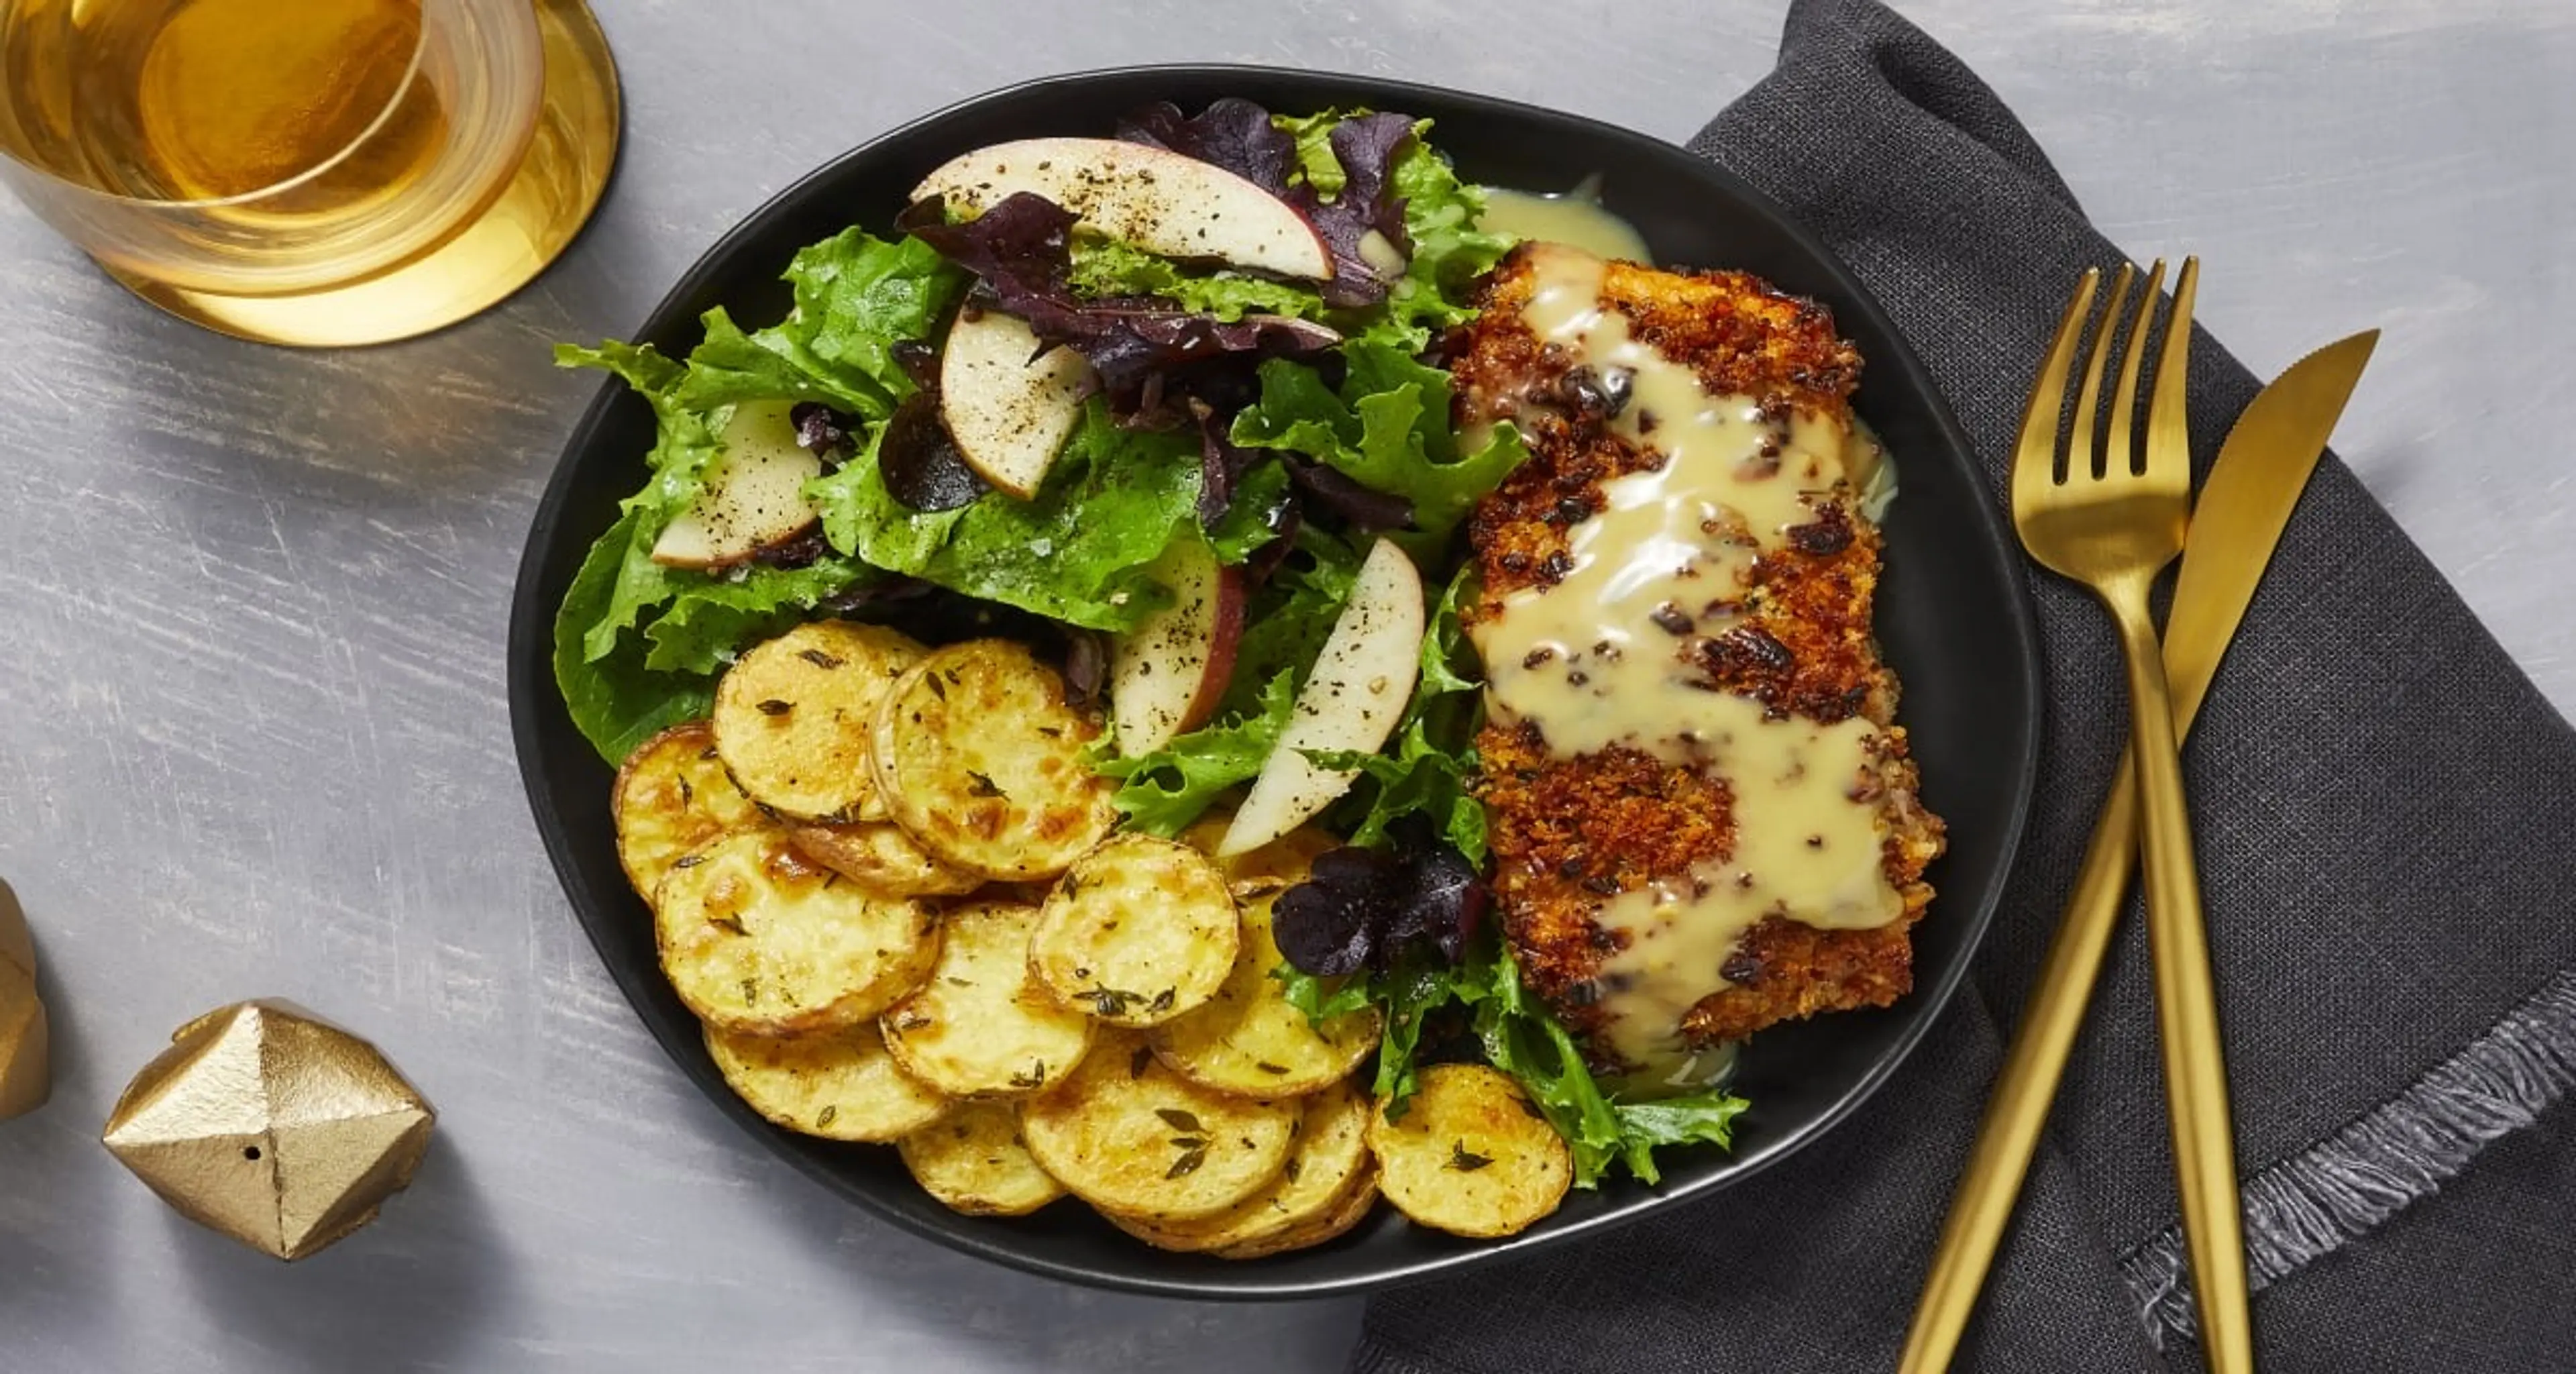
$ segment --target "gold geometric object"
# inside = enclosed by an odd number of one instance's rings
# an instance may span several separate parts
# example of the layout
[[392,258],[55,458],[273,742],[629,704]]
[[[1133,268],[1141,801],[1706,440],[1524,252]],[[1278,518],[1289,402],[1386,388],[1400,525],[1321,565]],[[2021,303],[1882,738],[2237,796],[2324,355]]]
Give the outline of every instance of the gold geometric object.
[[179,1028],[170,1047],[138,1073],[115,1107],[101,1137],[110,1152],[182,1214],[286,1261],[313,1254],[372,1220],[384,1199],[407,1185],[429,1141],[434,1110],[372,1045],[288,1002],[263,999],[220,1008]]
[[46,1010],[37,990],[32,936],[15,893],[0,881],[0,1122],[33,1111],[47,1100],[50,1091],[49,1036]]

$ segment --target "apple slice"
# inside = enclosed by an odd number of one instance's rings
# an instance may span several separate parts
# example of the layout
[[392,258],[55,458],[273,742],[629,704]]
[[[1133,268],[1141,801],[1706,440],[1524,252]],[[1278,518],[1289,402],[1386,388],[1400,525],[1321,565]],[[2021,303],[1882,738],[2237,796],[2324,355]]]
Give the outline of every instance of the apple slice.
[[1072,213],[1091,231],[1166,257],[1215,260],[1285,276],[1321,280],[1333,276],[1333,257],[1307,218],[1256,183],[1207,162],[1156,147],[1108,139],[1040,138],[993,145],[961,156],[935,170],[912,191],[915,202],[935,195],[974,215],[1019,192],[1037,193]]
[[1094,388],[1091,367],[1075,350],[1061,345],[1041,351],[1040,341],[1025,321],[997,311],[969,309],[957,316],[942,353],[940,381],[941,418],[965,463],[994,487],[1023,500],[1034,495],[1080,417],[1085,396]]
[[720,450],[693,505],[668,522],[656,540],[650,558],[667,566],[711,570],[744,562],[763,549],[796,538],[820,518],[802,494],[806,484],[822,473],[819,459],[799,443],[789,401],[737,403],[719,438]]
[[1173,592],[1174,602],[1112,641],[1108,673],[1113,727],[1120,752],[1130,758],[1150,753],[1212,718],[1229,680],[1243,626],[1243,583],[1239,570],[1222,565],[1204,541],[1186,537],[1176,541],[1146,571]]
[[1291,716],[1216,851],[1220,857],[1246,853],[1281,837],[1319,812],[1349,789],[1357,772],[1322,768],[1306,756],[1305,750],[1375,752],[1384,746],[1410,699],[1417,681],[1426,616],[1424,587],[1410,558],[1392,543],[1381,539],[1371,550],[1309,676],[1295,700]]

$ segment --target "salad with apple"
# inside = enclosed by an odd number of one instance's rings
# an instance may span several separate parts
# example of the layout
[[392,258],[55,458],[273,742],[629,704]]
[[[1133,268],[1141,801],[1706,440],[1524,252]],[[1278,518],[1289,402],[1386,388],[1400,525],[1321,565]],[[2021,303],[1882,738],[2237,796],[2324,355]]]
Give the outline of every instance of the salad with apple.
[[[1719,1088],[1632,1104],[1595,1082],[1572,1038],[1522,986],[1485,910],[1486,819],[1475,795],[1480,669],[1458,619],[1473,574],[1460,527],[1525,454],[1511,426],[1462,435],[1438,349],[1512,239],[1479,228],[1483,202],[1405,114],[1348,110],[1289,117],[1227,99],[1193,115],[1167,104],[1134,112],[1108,137],[1043,137],[974,150],[932,171],[882,233],[855,226],[794,256],[787,317],[752,328],[716,308],[685,358],[618,342],[558,349],[558,362],[614,373],[652,406],[657,432],[637,489],[582,563],[556,618],[554,672],[574,723],[620,774],[620,853],[660,924],[664,961],[738,1090],[775,1121],[842,1139],[899,1140],[924,1185],[967,1211],[1025,1211],[1068,1188],[1152,1243],[1238,1256],[1315,1242],[1381,1192],[1418,1221],[1471,1235],[1517,1231],[1617,1167],[1653,1183],[1657,1147],[1725,1140],[1744,1102]],[[1107,987],[1120,958],[1169,987]],[[961,1000],[993,979],[1009,994],[970,1012]],[[1306,1080],[1307,1063],[1329,1063],[1337,1097]],[[1150,1154],[1162,1184],[1115,1173]],[[1221,1133],[1259,1158],[1209,1153]]]

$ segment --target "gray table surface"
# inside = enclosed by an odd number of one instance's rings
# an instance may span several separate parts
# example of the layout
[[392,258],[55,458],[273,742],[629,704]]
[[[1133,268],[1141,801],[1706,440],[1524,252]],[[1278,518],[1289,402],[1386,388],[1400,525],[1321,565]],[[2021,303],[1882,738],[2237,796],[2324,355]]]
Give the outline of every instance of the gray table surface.
[[[630,103],[624,170],[587,237],[538,285],[489,316],[425,341],[372,351],[309,355],[245,346],[175,323],[129,298],[22,213],[0,219],[0,867],[36,924],[57,1038],[52,1105],[0,1129],[0,1366],[15,1371],[682,1369],[1261,1371],[1336,1367],[1355,1329],[1356,1303],[1229,1307],[1117,1297],[1042,1282],[947,1253],[837,1203],[721,1120],[651,1044],[576,928],[532,831],[507,736],[502,645],[511,577],[537,493],[593,380],[549,368],[547,343],[626,332],[717,234],[813,164],[910,116],[1023,76],[1140,61],[1226,59],[1406,76],[1561,106],[1679,140],[1770,66],[1780,0],[1634,0],[1598,22],[1559,0],[1214,3],[1133,0],[1114,24],[1092,7],[766,0],[755,6],[604,0]],[[2134,252],[2203,254],[2202,318],[2260,372],[2367,324],[2389,331],[2338,445],[2563,709],[2576,704],[2576,634],[2562,608],[2576,572],[2576,463],[2565,449],[2576,312],[2566,249],[2576,220],[2576,11],[2559,0],[1923,0],[1910,8],[2016,104],[2098,220]],[[415,1185],[377,1224],[315,1261],[285,1268],[179,1220],[109,1159],[95,1135],[122,1082],[195,1012],[260,994],[293,997],[378,1039],[442,1109],[438,1143]]]

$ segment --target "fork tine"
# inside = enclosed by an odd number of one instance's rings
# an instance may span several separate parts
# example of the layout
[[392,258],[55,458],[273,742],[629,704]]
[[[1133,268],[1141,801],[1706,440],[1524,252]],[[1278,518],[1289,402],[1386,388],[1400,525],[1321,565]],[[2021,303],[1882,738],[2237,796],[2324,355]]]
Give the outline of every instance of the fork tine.
[[2151,268],[2125,350],[2122,369],[2114,400],[2114,409],[2106,447],[2108,465],[2106,472],[2131,473],[2135,466],[2132,422],[2141,368],[2165,267],[2164,259],[2158,257]]
[[2096,415],[2106,363],[2135,273],[2134,264],[2123,263],[2105,300],[2100,325],[2095,335],[2075,408],[2065,459],[2065,480],[2099,475],[2102,470],[2097,460],[2094,440]]
[[2014,504],[2017,510],[2026,506],[2032,494],[2053,484],[2057,429],[2070,365],[2100,277],[2099,269],[2089,268],[2082,275],[2062,317],[2031,394],[2020,429],[2013,469]]
[[2187,489],[2190,480],[2186,404],[2188,355],[2197,276],[2197,257],[2186,257],[2179,271],[2158,369],[2148,428],[2143,475],[2150,480]]

